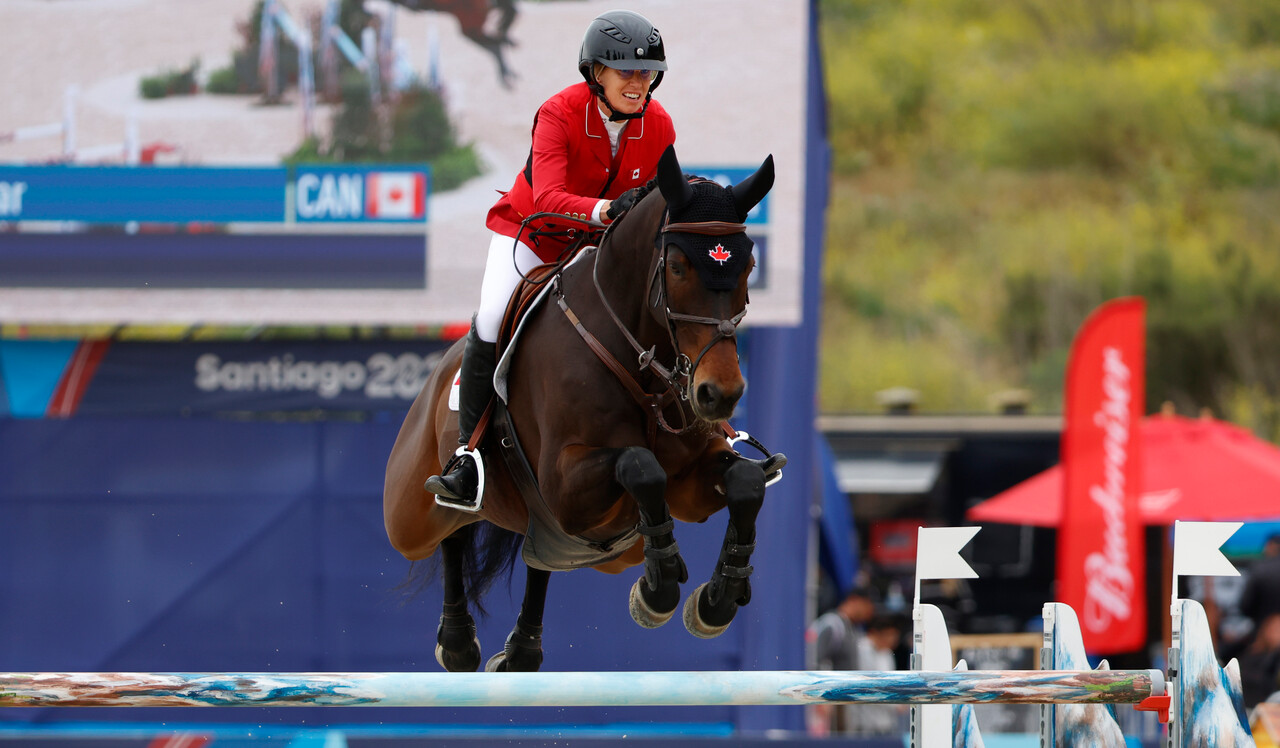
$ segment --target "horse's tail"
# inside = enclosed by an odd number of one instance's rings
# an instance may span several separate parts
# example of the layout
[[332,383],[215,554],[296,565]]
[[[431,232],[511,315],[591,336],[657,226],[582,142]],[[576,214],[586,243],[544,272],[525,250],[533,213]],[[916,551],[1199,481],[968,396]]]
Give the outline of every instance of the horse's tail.
[[[504,575],[510,583],[510,575],[520,548],[522,536],[486,521],[467,525],[455,531],[450,539],[460,540],[463,547],[462,570],[465,593],[469,606],[481,615],[487,614],[481,600],[493,583]],[[396,588],[412,597],[422,591],[438,578],[442,572],[441,565],[441,554],[436,553],[424,567],[415,561],[411,566],[408,578]]]
[[494,582],[504,576],[510,584],[510,578],[523,536],[488,522],[481,522],[467,525],[455,532],[454,536],[464,541],[463,576],[468,601],[482,616],[486,612],[482,604],[482,598]]

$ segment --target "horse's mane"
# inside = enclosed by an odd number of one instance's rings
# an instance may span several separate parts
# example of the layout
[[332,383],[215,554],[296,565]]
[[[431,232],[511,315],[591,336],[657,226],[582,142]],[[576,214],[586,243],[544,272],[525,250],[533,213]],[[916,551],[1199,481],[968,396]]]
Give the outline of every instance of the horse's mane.
[[[605,235],[601,240],[602,247],[609,235],[620,228],[633,214],[643,213],[642,208],[656,200],[660,200],[665,204],[665,200],[658,188],[656,176],[639,188],[643,194],[635,203],[634,207],[623,214],[605,231]],[[686,182],[692,182],[696,180],[710,181],[695,174],[683,173]]]

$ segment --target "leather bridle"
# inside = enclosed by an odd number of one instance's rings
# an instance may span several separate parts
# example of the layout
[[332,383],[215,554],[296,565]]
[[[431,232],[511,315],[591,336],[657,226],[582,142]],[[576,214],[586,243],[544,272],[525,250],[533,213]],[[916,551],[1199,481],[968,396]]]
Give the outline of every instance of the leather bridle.
[[[669,211],[665,211],[662,228],[655,240],[655,249],[648,277],[648,302],[655,319],[667,329],[672,348],[677,354],[669,367],[656,360],[656,344],[646,350],[614,311],[599,282],[598,271],[602,252],[598,249],[593,258],[592,279],[602,305],[637,357],[637,369],[634,374],[616,359],[582,324],[579,318],[569,307],[558,274],[553,283],[557,303],[592,351],[617,377],[641,407],[650,413],[649,440],[654,443],[657,428],[673,434],[683,433],[690,425],[683,408],[679,408],[681,423],[677,429],[667,422],[663,412],[669,403],[688,400],[690,383],[699,364],[712,347],[722,341],[735,338],[737,328],[746,314],[746,308],[727,319],[694,315],[671,310],[668,305],[665,268],[669,233],[689,233],[720,236],[746,232],[745,224],[717,221],[671,223]],[[693,360],[679,351],[676,335],[676,323],[709,325],[715,328],[714,335]],[[647,393],[636,380],[636,375],[650,371],[663,384],[665,392],[659,394]]]
[[665,268],[669,244],[665,239],[668,233],[689,233],[713,236],[723,236],[746,232],[745,224],[717,221],[671,223],[669,212],[664,215],[664,225],[656,239],[654,257],[649,275],[649,300],[650,310],[658,321],[666,327],[673,350],[679,351],[675,322],[708,325],[715,328],[715,334],[690,364],[687,356],[677,353],[677,363],[682,358],[688,364],[685,379],[680,392],[682,399],[688,400],[688,387],[700,362],[710,349],[723,340],[736,338],[736,329],[746,314],[746,307],[729,319],[693,315],[671,310],[667,293]]

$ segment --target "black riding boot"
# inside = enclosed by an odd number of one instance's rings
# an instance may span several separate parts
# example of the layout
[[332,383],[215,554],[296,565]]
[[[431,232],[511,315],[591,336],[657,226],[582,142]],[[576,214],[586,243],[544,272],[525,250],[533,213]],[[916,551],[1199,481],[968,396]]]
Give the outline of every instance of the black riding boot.
[[[479,420],[494,394],[493,379],[496,366],[496,344],[480,340],[473,325],[468,334],[461,362],[459,404],[459,444],[465,446],[469,441]],[[473,507],[477,504],[478,468],[471,455],[461,454],[451,459],[445,468],[446,475],[429,477],[424,488],[446,502],[464,507]]]

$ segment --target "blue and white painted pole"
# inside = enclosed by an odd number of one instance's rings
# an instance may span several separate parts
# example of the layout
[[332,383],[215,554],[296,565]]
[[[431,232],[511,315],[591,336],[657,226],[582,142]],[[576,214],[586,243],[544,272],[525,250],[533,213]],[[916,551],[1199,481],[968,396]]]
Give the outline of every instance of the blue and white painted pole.
[[1135,703],[1164,690],[1164,676],[1160,670],[1120,671],[849,671],[654,672],[430,673],[0,673],[0,707],[73,706],[399,706],[403,707],[540,706],[770,705],[821,703],[907,704],[1022,703]]

